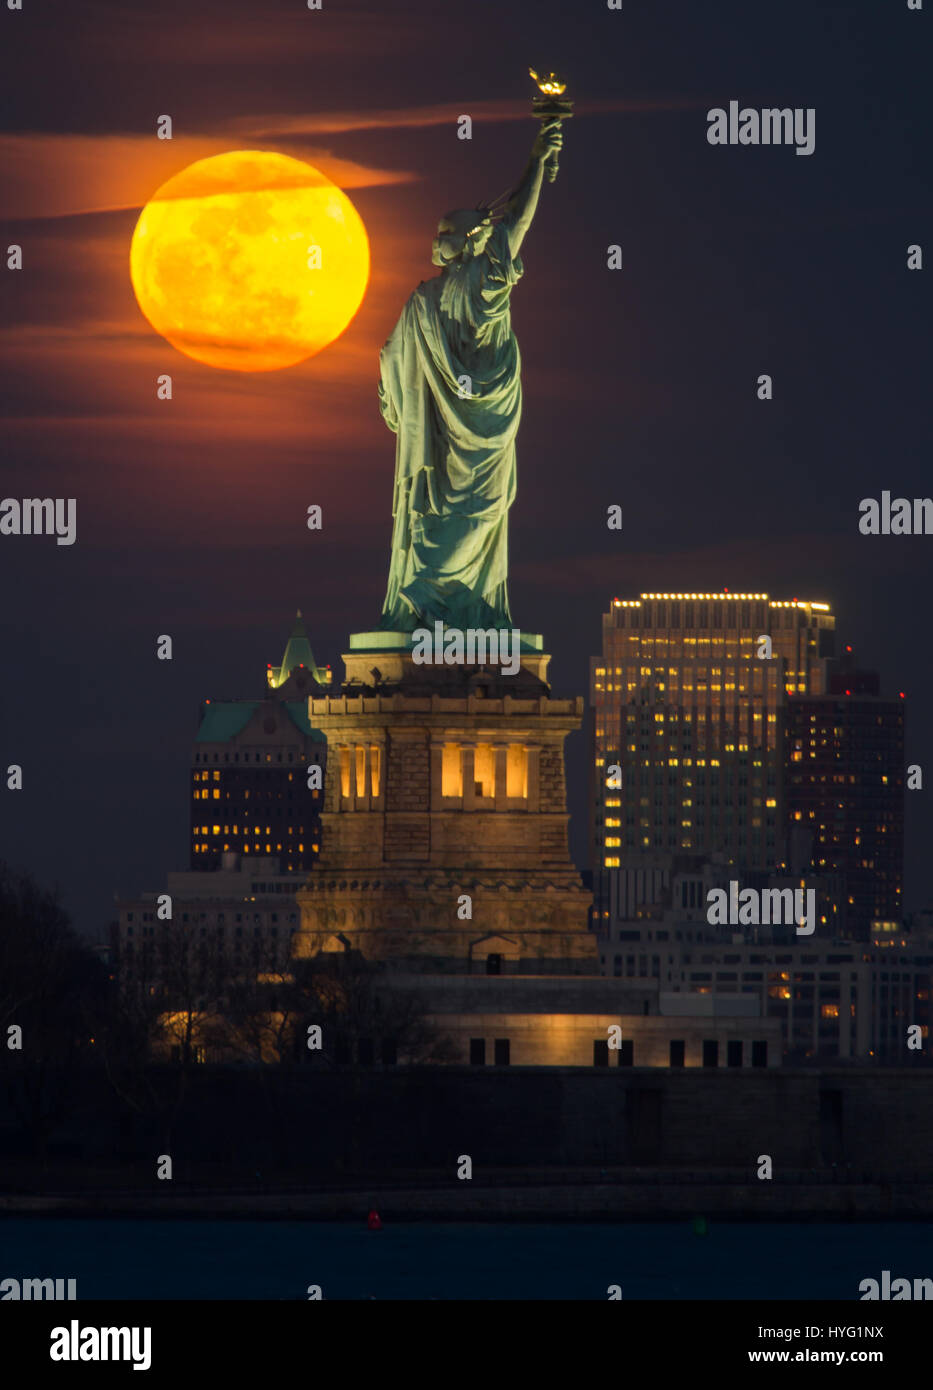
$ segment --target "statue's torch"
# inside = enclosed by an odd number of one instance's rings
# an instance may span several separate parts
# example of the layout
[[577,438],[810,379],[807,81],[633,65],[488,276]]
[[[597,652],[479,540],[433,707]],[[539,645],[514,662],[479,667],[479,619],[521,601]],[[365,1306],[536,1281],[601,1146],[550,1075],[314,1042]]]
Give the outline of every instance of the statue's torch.
[[[544,77],[540,77],[533,68],[529,68],[529,74],[534,80],[541,94],[533,99],[533,113],[543,124],[556,118],[560,121],[570,118],[573,114],[573,101],[565,98],[566,83],[553,72]],[[559,166],[558,152],[555,150],[549,155],[546,166],[548,180],[552,182],[556,179]]]

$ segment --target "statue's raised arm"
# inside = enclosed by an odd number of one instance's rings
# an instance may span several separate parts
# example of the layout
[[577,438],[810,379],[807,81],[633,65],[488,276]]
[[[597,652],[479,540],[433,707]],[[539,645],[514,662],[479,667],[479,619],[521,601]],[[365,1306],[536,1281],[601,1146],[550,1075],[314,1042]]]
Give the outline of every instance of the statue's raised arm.
[[556,117],[543,123],[535,139],[528,165],[506,208],[502,220],[507,230],[510,249],[513,259],[517,254],[534,217],[544,176],[545,165],[551,155],[559,152],[562,146],[561,120]]

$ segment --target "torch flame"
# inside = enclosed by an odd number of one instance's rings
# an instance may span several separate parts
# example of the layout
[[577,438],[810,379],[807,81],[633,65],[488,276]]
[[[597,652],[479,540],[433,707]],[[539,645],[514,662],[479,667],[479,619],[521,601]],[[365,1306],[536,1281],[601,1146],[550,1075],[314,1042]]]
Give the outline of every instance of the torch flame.
[[559,96],[565,92],[567,84],[553,72],[549,73],[546,77],[540,77],[533,68],[529,68],[529,74],[535,81],[540,91],[544,94],[550,96]]

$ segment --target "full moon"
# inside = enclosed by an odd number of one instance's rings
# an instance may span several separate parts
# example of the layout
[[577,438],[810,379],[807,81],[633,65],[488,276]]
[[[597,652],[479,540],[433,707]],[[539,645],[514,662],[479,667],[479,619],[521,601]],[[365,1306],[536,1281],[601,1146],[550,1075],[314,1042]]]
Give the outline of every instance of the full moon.
[[130,249],[130,275],[139,306],[153,328],[181,352],[210,366],[237,371],[269,371],[293,365],[320,352],[345,330],[361,304],[369,277],[369,244],[364,224],[350,200],[329,178],[304,161],[272,152],[236,151],[198,160],[165,182],[141,211]]

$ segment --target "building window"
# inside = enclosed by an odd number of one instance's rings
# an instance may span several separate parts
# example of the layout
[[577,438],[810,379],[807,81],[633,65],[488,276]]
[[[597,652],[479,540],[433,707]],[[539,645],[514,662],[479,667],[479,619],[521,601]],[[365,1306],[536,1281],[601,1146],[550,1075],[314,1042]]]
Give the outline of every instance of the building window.
[[375,1059],[375,1046],[372,1038],[360,1038],[358,1046],[358,1058],[360,1065],[367,1066],[372,1066]]
[[630,1067],[634,1065],[634,1041],[630,1039],[622,1039],[620,1043],[618,1058],[618,1066]]
[[703,1040],[703,1048],[702,1063],[704,1067],[718,1067],[719,1044],[717,1040]]
[[767,1051],[768,1047],[767,1040],[757,1040],[752,1042],[752,1067],[767,1067]]
[[669,1063],[670,1067],[684,1067],[685,1063],[685,1042],[682,1040],[671,1040],[669,1046]]
[[474,782],[475,796],[483,798],[493,798],[495,794],[495,752],[493,746],[488,744],[478,744],[474,751]]
[[341,746],[339,750],[340,758],[341,794],[343,798],[349,798],[350,794],[350,749],[346,746]]
[[486,959],[486,971],[487,975],[500,975],[502,972],[502,956],[498,953],[488,953]]
[[593,1066],[608,1067],[609,1063],[609,1045],[608,1040],[602,1039],[596,1039],[593,1045]]
[[397,1042],[393,1039],[383,1039],[381,1046],[381,1060],[384,1065],[393,1065],[397,1064]]
[[527,750],[523,745],[509,744],[507,752],[507,796],[510,798],[527,799],[528,793],[528,757]]
[[730,1067],[741,1067],[743,1062],[743,1046],[741,1040],[732,1039],[727,1042],[727,1065]]
[[444,743],[442,750],[442,796],[460,798],[463,794],[462,771],[462,750],[460,744]]
[[380,795],[381,761],[381,749],[379,745],[370,745],[370,776],[371,796],[375,798]]
[[494,1042],[494,1062],[496,1066],[508,1066],[510,1063],[510,1039],[496,1039]]
[[361,798],[367,796],[366,777],[366,750],[364,746],[357,746],[355,749],[355,769],[356,795]]
[[485,1065],[486,1055],[485,1057],[486,1049],[485,1039],[481,1038],[475,1038],[470,1040],[470,1065]]

